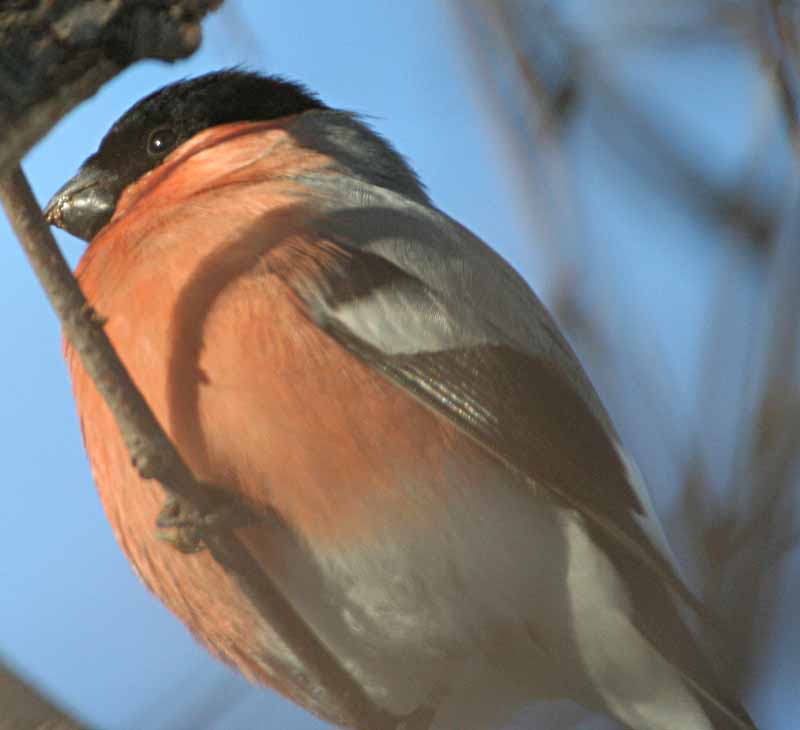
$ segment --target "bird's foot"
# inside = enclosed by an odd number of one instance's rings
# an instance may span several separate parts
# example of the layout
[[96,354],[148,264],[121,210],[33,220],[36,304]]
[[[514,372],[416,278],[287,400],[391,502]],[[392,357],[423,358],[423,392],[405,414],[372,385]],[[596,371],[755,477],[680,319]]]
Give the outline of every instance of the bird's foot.
[[173,495],[168,496],[156,520],[157,537],[171,545],[180,552],[188,554],[200,552],[207,548],[202,535],[210,530],[227,530],[263,522],[266,518],[262,515],[258,515],[226,490],[210,485],[203,485],[207,490],[199,506],[184,499]]
[[187,554],[197,553],[205,549],[205,545],[199,534],[196,511],[183,500],[170,495],[166,500],[156,520],[157,531],[156,535],[159,539],[168,543],[178,551]]

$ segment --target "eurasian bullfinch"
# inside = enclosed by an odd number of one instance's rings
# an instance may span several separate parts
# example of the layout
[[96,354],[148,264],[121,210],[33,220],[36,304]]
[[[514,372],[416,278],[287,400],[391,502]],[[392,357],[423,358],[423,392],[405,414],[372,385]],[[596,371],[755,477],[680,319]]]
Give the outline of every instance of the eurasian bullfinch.
[[[642,480],[580,364],[543,305],[510,266],[472,233],[437,208],[407,161],[354,114],[330,108],[299,84],[239,70],[225,70],[167,86],[140,101],[118,120],[80,170],[48,203],[49,221],[91,242],[76,271],[80,284],[149,404],[198,478],[227,488],[252,511],[276,511],[283,523],[236,528],[245,545],[378,707],[400,716],[432,705],[437,730],[497,729],[536,698],[568,697],[638,730],[740,730],[755,727],[744,709],[725,692],[683,619],[694,602],[677,571]],[[66,352],[90,464],[115,535],[140,577],[216,655],[334,724],[345,722],[336,698],[313,686],[301,665],[206,550],[183,555],[156,533],[163,491],[137,477],[112,417],[69,345]]]

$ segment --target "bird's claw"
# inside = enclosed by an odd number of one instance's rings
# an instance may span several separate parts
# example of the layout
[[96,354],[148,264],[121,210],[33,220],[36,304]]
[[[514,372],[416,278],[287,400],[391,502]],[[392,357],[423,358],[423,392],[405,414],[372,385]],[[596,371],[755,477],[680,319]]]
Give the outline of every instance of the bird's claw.
[[182,553],[189,554],[200,552],[206,548],[199,534],[198,523],[198,514],[192,514],[185,502],[170,495],[165,502],[156,520],[156,525],[159,529],[156,534],[159,539],[168,543]]
[[207,530],[233,529],[261,522],[268,518],[264,515],[257,515],[245,505],[220,488],[212,485],[206,485],[208,492],[205,507],[200,509],[175,496],[168,496],[156,520],[158,538],[170,544],[181,552],[189,554],[200,552],[207,548],[201,534]]

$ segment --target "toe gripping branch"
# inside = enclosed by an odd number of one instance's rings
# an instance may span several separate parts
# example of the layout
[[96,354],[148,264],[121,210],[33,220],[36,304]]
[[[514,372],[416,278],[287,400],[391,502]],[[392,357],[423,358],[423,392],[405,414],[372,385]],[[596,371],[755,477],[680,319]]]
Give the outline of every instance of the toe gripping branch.
[[201,485],[204,489],[205,493],[202,499],[190,504],[187,500],[175,495],[168,496],[156,519],[157,537],[171,545],[181,553],[190,554],[200,552],[207,548],[205,536],[211,531],[230,530],[266,522],[276,521],[277,517],[255,510],[234,496],[229,491],[212,484],[205,483]]

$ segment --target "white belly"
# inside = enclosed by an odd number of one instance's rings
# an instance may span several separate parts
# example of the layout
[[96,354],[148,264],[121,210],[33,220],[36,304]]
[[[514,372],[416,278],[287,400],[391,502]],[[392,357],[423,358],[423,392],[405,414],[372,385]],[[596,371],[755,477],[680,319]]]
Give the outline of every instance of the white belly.
[[434,730],[484,730],[503,727],[526,704],[545,698],[569,697],[597,710],[604,704],[620,719],[637,728],[711,730],[701,710],[674,669],[665,662],[628,619],[630,607],[626,590],[609,561],[593,546],[580,517],[556,507],[526,487],[464,484],[442,505],[430,505],[431,521],[427,526],[382,518],[381,510],[375,509],[373,535],[366,546],[355,543],[333,554],[328,550],[317,558],[294,542],[276,546],[285,559],[276,567],[279,581],[323,639],[382,708],[401,715],[429,702],[440,704]]

